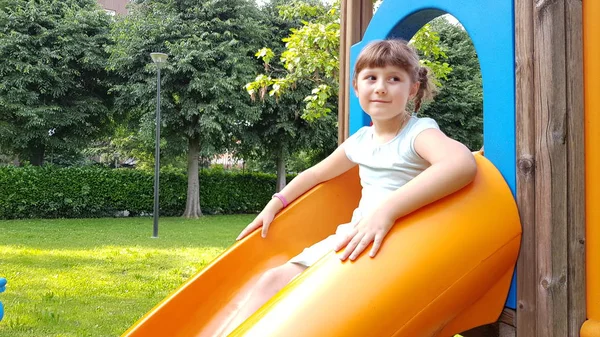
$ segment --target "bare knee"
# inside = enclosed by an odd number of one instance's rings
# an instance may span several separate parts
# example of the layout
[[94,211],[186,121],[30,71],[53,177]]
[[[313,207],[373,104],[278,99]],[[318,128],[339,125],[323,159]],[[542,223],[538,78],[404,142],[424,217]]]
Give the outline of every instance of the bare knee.
[[263,274],[260,278],[257,284],[257,288],[264,294],[268,295],[272,295],[279,291],[286,285],[296,276],[302,272],[306,268],[296,264],[286,263],[286,264],[270,269]]

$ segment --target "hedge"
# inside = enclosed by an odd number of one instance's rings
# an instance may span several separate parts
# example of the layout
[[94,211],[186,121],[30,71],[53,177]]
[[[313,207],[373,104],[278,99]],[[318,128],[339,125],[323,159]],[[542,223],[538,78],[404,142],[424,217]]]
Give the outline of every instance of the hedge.
[[[50,166],[40,167],[7,167],[0,167],[0,219],[31,218],[78,218],[114,216],[123,211],[128,211],[131,216],[150,215],[153,210],[153,172],[133,169],[114,169],[90,167],[59,168]],[[259,212],[274,192],[276,180],[275,175],[260,173],[233,173],[218,169],[200,170],[200,202],[203,213],[208,214],[253,213]],[[160,177],[160,214],[167,216],[181,215],[185,209],[187,186],[187,178],[185,172],[173,170],[162,170]]]

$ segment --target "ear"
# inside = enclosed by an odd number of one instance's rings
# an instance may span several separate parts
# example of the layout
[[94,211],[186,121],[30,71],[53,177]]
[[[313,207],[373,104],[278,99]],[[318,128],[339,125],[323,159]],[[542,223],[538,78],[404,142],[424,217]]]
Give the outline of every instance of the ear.
[[352,82],[355,95],[358,97],[358,92],[357,83],[355,79],[354,78],[353,82]]
[[410,98],[412,98],[416,96],[419,90],[420,86],[420,82],[416,82],[411,85],[410,92]]

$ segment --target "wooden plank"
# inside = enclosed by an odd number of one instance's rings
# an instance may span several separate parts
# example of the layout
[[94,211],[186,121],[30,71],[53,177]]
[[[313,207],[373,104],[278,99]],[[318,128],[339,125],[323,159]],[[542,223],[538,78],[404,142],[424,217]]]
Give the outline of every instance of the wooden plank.
[[481,326],[459,334],[463,337],[515,337],[516,333],[516,314],[514,310],[507,308],[505,308],[501,314],[497,322],[492,324]]
[[517,200],[523,232],[520,253],[517,265],[517,297],[516,330],[518,336],[536,336],[536,301],[537,296],[536,277],[536,255],[535,204],[535,120],[534,97],[534,66],[533,58],[534,50],[533,9],[534,5],[531,0],[515,0],[516,94],[517,192]]
[[538,286],[536,309],[537,325],[537,337],[568,337],[568,302],[567,281],[568,277],[567,190],[568,179],[566,135],[567,130],[566,83],[565,0],[544,0],[535,2],[534,13],[534,50],[536,143],[535,164],[536,195],[535,200],[537,274]]
[[584,48],[585,108],[586,184],[586,260],[587,316],[589,320],[585,323],[587,336],[593,336],[593,332],[600,325],[600,267],[600,217],[600,153],[598,149],[600,142],[600,115],[597,111],[600,111],[600,71],[600,28],[598,21],[600,17],[600,1],[587,1],[583,2]]
[[343,0],[341,6],[340,37],[340,74],[338,108],[338,144],[341,144],[349,135],[349,99],[351,94],[350,85],[352,81],[350,77],[349,59],[351,46],[361,40],[373,15],[373,3],[369,0]]
[[498,322],[514,327],[516,327],[516,314],[515,310],[509,308],[505,308],[501,314],[499,320],[498,318]]
[[347,88],[349,84],[348,79],[348,54],[346,42],[347,29],[346,26],[348,21],[347,12],[348,0],[342,0],[340,8],[340,38],[339,61],[339,81],[338,104],[338,145],[341,145],[345,139],[347,139],[346,133],[348,122],[348,109],[347,102],[348,104]]
[[499,323],[499,337],[516,337],[516,329],[514,326],[502,323]]
[[483,326],[478,327],[461,333],[459,334],[463,337],[499,337],[499,323],[493,323],[495,324],[491,324]]
[[360,30],[360,34],[361,40],[374,14],[373,9],[373,1],[366,0],[362,0],[361,3],[361,11]]
[[581,0],[567,0],[566,7],[565,23],[568,28],[566,35],[567,85],[567,110],[568,186],[567,208],[568,220],[568,277],[567,281],[568,289],[568,336],[578,336],[581,326],[586,318],[586,298],[585,259],[585,179],[584,112],[583,41],[583,17]]

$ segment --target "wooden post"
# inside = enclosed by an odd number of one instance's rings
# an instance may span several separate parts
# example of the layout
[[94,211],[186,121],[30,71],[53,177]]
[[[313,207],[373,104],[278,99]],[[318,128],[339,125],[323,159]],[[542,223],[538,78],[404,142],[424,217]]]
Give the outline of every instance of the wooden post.
[[581,0],[516,0],[515,5],[517,82],[517,153],[518,159],[517,196],[523,228],[523,238],[518,268],[517,336],[561,337],[566,336],[578,336],[579,329],[585,318],[585,279],[584,270],[585,198],[583,131],[583,74]]
[[536,2],[534,9],[534,50],[535,94],[536,170],[535,174],[536,192],[535,204],[537,259],[537,301],[536,305],[537,325],[537,336],[552,337],[561,337],[568,336],[568,298],[567,285],[568,275],[567,190],[567,124],[566,87],[565,4],[564,0]]
[[516,327],[518,336],[537,336],[535,309],[536,311],[537,286],[536,273],[537,267],[536,260],[535,199],[535,130],[534,75],[533,55],[534,47],[533,20],[533,11],[534,3],[530,0],[517,0],[515,6],[516,101],[517,173],[517,200],[523,232],[520,252],[517,267],[517,314]]
[[342,0],[340,13],[341,17],[340,26],[340,54],[339,58],[340,70],[339,93],[338,102],[338,144],[341,144],[349,135],[348,121],[349,113],[349,98],[351,94],[349,87],[351,83],[349,63],[350,51],[350,47],[361,40],[373,15],[373,3],[369,0]]
[[580,329],[586,318],[585,238],[586,234],[585,203],[585,139],[584,128],[585,120],[584,97],[583,46],[583,13],[581,0],[566,0],[566,9],[565,22],[567,29],[566,39],[567,81],[566,85],[567,99],[567,105],[568,189],[567,201],[568,227],[568,283],[568,336],[579,336]]

